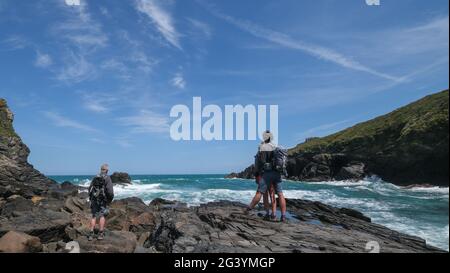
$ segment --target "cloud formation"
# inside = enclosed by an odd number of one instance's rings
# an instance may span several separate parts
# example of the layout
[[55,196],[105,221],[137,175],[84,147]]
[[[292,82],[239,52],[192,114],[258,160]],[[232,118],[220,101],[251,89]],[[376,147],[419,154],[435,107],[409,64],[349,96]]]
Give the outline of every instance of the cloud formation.
[[170,81],[171,85],[179,89],[184,89],[186,86],[186,82],[182,74],[181,73],[177,73]]
[[35,66],[42,68],[47,68],[53,64],[53,61],[50,55],[49,54],[45,54],[38,51],[36,54]]
[[98,130],[92,127],[77,121],[67,118],[63,116],[58,113],[49,111],[42,112],[47,118],[53,122],[55,126],[60,127],[70,128],[84,131],[89,132],[98,132]]
[[402,81],[402,78],[387,74],[362,64],[357,61],[338,52],[333,49],[299,40],[293,38],[287,34],[275,31],[258,25],[247,20],[238,19],[223,13],[211,6],[203,3],[213,15],[258,38],[260,38],[290,49],[302,51],[321,60],[325,60],[336,64],[346,68],[371,74],[375,76],[394,81]]
[[141,110],[139,114],[132,116],[123,117],[118,119],[119,123],[124,126],[132,127],[132,133],[167,133],[169,129],[169,119],[165,116],[146,110]]
[[172,16],[168,10],[162,5],[162,1],[156,0],[136,0],[136,9],[140,12],[146,15],[153,23],[161,35],[173,46],[181,50],[180,40],[179,42],[180,35],[177,31],[174,25],[174,20]]

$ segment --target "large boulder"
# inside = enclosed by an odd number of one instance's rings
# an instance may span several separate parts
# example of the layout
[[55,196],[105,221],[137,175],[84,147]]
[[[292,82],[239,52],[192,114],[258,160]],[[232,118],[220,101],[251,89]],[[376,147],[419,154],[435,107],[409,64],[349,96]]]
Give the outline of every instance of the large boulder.
[[113,202],[110,207],[110,215],[108,216],[107,227],[112,230],[132,231],[138,236],[140,237],[142,233],[154,231],[153,230],[156,224],[155,223],[155,216],[152,209],[144,203],[141,199],[137,198],[129,198],[125,199],[119,200]]
[[128,173],[120,172],[116,172],[111,175],[111,179],[114,185],[115,184],[130,184],[132,183],[130,175]]
[[11,231],[0,238],[0,252],[7,253],[33,253],[42,251],[42,245],[38,237],[31,236],[21,232]]
[[348,164],[350,165],[341,168],[341,169],[335,177],[335,179],[340,180],[358,180],[362,179],[366,176],[365,165],[366,164],[359,162],[355,162],[357,163]]
[[39,237],[43,243],[62,240],[65,239],[65,229],[71,222],[71,217],[68,213],[55,211],[38,207],[35,207],[27,211],[21,211],[17,215],[13,214],[10,218],[0,218],[0,237],[11,230],[19,231],[34,236]]

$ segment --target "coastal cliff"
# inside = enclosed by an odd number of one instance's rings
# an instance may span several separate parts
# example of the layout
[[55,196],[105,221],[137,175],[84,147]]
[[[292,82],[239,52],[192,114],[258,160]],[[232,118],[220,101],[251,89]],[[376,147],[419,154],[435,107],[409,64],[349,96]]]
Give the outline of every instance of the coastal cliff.
[[47,178],[29,164],[27,160],[30,151],[13,130],[13,114],[8,108],[4,100],[0,100],[0,252],[69,252],[74,244],[79,246],[81,252],[169,253],[244,252],[284,252],[297,253],[320,252],[368,252],[371,246],[379,246],[381,252],[444,252],[429,245],[423,239],[397,232],[371,222],[371,219],[359,212],[351,209],[332,207],[321,203],[304,200],[288,200],[289,223],[284,223],[264,221],[258,211],[246,213],[243,204],[225,201],[209,203],[196,207],[189,207],[185,204],[159,199],[154,200],[148,205],[138,198],[131,198],[114,201],[111,205],[105,241],[88,242],[86,238],[90,217],[86,189],[67,183],[59,184]]
[[[418,184],[428,184],[449,187],[449,113],[449,91],[445,90],[422,99],[390,113],[360,124],[323,138],[312,138],[301,144],[289,150],[287,169],[289,179],[312,182],[321,181],[344,180],[358,180],[366,176],[375,175],[391,183],[403,186]],[[253,178],[253,165],[239,173],[232,173],[228,177]]]

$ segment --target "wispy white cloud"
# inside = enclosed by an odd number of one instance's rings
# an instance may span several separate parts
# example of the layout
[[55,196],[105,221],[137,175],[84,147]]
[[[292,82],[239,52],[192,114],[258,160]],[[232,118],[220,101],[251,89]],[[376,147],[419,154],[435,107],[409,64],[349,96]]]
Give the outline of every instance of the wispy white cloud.
[[112,95],[104,93],[93,93],[89,92],[91,93],[85,93],[82,95],[83,99],[83,107],[92,112],[99,113],[107,113],[114,109],[114,104],[120,99]]
[[163,1],[157,0],[136,0],[136,7],[138,11],[148,16],[161,34],[171,45],[179,49],[182,48],[179,41],[180,35],[176,29],[174,23],[174,19],[170,13],[163,4]]
[[396,28],[381,32],[375,32],[370,35],[367,40],[371,47],[371,52],[377,56],[384,53],[384,55],[388,57],[387,60],[395,61],[406,56],[414,56],[415,61],[417,59],[419,54],[436,53],[446,52],[448,56],[449,38],[449,16],[444,17],[438,17],[426,22],[419,23],[415,26],[407,28]]
[[312,128],[300,133],[297,137],[302,141],[306,140],[307,138],[316,137],[322,137],[326,135],[328,135],[341,129],[345,126],[350,124],[349,123],[353,120],[341,120],[343,121],[339,121],[325,124]]
[[146,52],[144,44],[140,41],[131,38],[129,33],[123,30],[119,31],[117,36],[123,44],[123,47],[127,49],[122,55],[113,57],[106,60],[102,62],[101,67],[103,69],[117,72],[116,75],[123,79],[128,80],[142,75],[139,72],[147,74],[152,72],[154,68],[159,62],[157,59],[150,55]]
[[201,33],[202,37],[203,37],[206,39],[211,39],[211,38],[213,34],[211,27],[211,26],[203,22],[196,19],[191,18],[187,18],[187,20],[191,25],[194,29]]
[[203,3],[213,15],[258,38],[260,38],[290,49],[302,51],[319,59],[328,61],[352,70],[364,72],[386,79],[393,81],[401,81],[402,78],[387,74],[360,63],[352,58],[342,54],[333,49],[292,38],[292,37],[284,33],[278,32],[258,25],[250,21],[238,19],[222,13],[210,5]]
[[186,82],[182,74],[181,73],[177,73],[170,81],[171,85],[175,87],[180,89],[184,89],[186,86]]
[[1,41],[2,47],[5,50],[11,51],[18,50],[26,48],[29,44],[29,42],[25,37],[18,35],[13,35]]
[[97,73],[96,71],[96,67],[92,64],[82,55],[78,55],[73,52],[69,52],[63,61],[64,65],[57,71],[56,79],[65,83],[79,83],[91,79],[95,77]]
[[108,36],[103,30],[102,26],[98,21],[94,19],[89,11],[88,3],[82,0],[80,6],[68,6],[62,1],[58,2],[65,19],[51,27],[50,32],[63,47],[60,51],[62,55],[54,71],[57,77],[54,78],[67,84],[78,83],[95,78],[98,74],[98,67],[95,53],[98,49],[107,47],[109,40]]
[[38,51],[37,50],[36,55],[35,66],[42,68],[47,68],[53,64],[53,61],[50,55],[48,54],[42,53]]
[[98,144],[104,144],[107,142],[103,139],[97,138],[91,138],[90,141],[91,141]]
[[118,119],[119,123],[124,126],[131,127],[132,129],[132,133],[164,133],[168,132],[169,128],[169,119],[165,116],[146,110],[141,110],[140,113],[134,116],[123,117]]
[[130,148],[134,146],[130,140],[126,138],[120,137],[118,139],[117,137],[115,141],[116,143],[116,144],[123,148]]
[[87,53],[100,47],[104,47],[108,45],[109,38],[102,29],[102,25],[97,20],[93,19],[88,9],[87,2],[83,1],[80,6],[71,6],[63,5],[62,8],[67,15],[67,19],[66,20],[55,25],[52,30],[54,34],[60,38],[64,38],[74,46]]
[[77,121],[68,118],[63,116],[58,113],[49,111],[42,112],[47,118],[53,122],[55,126],[75,129],[90,132],[98,132],[98,130],[92,127]]
[[153,68],[158,62],[152,58],[147,55],[144,51],[138,50],[133,50],[130,55],[129,60],[135,64],[137,68],[143,72],[147,73],[151,72]]

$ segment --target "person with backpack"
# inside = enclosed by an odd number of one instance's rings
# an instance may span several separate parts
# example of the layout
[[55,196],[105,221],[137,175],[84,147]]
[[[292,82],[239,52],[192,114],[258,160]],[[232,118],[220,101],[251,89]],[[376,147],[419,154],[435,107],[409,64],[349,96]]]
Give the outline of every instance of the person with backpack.
[[[277,147],[273,142],[273,135],[269,130],[263,133],[263,141],[260,145],[257,153],[255,157],[254,172],[255,178],[258,185],[258,190],[252,201],[247,209],[249,211],[255,208],[255,207],[260,201],[263,196],[264,200],[266,212],[266,218],[270,217],[272,220],[276,220],[276,208],[277,206],[275,197],[275,193],[278,195],[281,209],[281,222],[286,222],[286,201],[283,192],[281,182],[282,184],[282,175],[286,175],[286,170],[287,150]],[[268,191],[272,200],[272,215],[269,216],[268,196],[267,198]]]
[[98,218],[99,221],[99,232],[96,240],[103,240],[105,235],[104,230],[106,222],[105,217],[109,214],[108,206],[112,201],[114,197],[114,193],[112,180],[108,175],[109,167],[107,164],[101,166],[100,174],[98,174],[92,181],[88,189],[90,205],[92,216],[90,227],[90,232],[88,236],[88,240],[91,241],[95,238],[95,231],[94,231],[96,224]]

